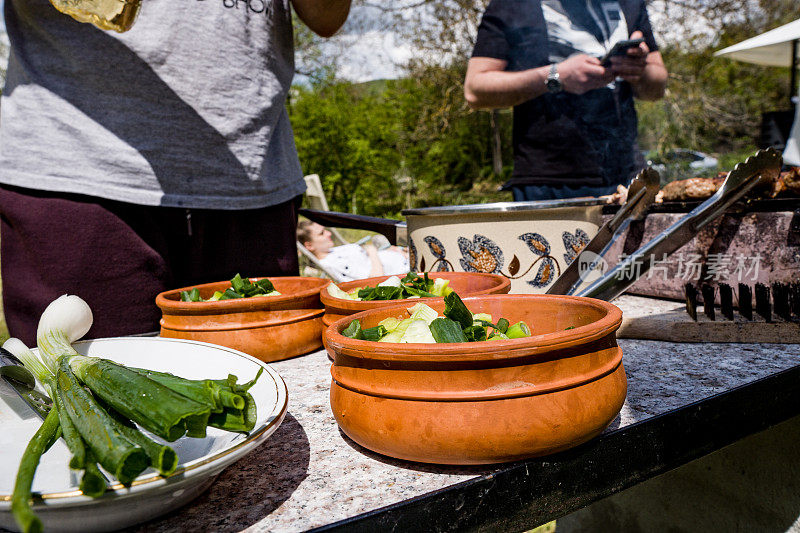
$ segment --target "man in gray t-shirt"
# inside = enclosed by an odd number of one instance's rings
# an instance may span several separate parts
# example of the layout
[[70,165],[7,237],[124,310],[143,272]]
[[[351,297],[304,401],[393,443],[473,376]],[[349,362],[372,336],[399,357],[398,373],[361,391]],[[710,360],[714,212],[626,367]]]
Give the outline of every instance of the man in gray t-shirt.
[[[297,271],[294,241],[297,199],[305,188],[285,104],[294,71],[291,7],[314,32],[330,37],[347,18],[351,0],[266,0],[145,0],[134,28],[123,34],[104,31],[61,14],[46,0],[5,0],[4,16],[11,46],[7,80],[0,105],[0,208],[3,216],[0,234],[4,305],[11,333],[26,331],[52,297],[68,292],[84,296],[93,308],[114,297],[127,280],[135,279],[144,295],[137,305],[150,307],[141,323],[130,327],[103,329],[101,324],[125,317],[105,319],[90,333],[121,334],[157,326],[153,291],[187,283],[198,283],[237,273],[249,276],[293,274]],[[117,257],[113,264],[143,264],[141,269],[152,271],[151,284],[128,271],[108,272],[107,248],[131,251],[132,257]],[[103,242],[104,229],[120,222],[131,231],[131,242],[118,241]],[[56,273],[38,259],[52,247],[64,254]],[[257,226],[234,234],[215,227],[230,224],[235,227],[240,213]],[[254,213],[266,222],[284,221],[265,235]],[[56,233],[44,222],[57,211],[62,218]],[[97,271],[73,256],[95,255]],[[214,250],[224,250],[233,257],[214,260]],[[152,222],[170,226],[161,233]],[[110,219],[94,216],[100,208]]]

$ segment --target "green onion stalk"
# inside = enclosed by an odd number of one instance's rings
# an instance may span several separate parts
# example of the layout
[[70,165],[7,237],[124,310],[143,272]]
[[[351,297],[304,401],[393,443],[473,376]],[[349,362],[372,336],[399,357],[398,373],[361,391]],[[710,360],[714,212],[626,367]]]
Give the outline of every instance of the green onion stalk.
[[61,357],[57,377],[57,393],[67,412],[99,463],[122,483],[127,486],[143,471],[149,466],[149,458],[144,450],[126,438],[115,426],[111,417],[87,390],[83,388],[73,373],[67,358]]
[[[55,406],[50,410],[44,421],[28,444],[22,456],[15,481],[11,505],[12,515],[23,532],[42,532],[42,521],[33,513],[31,506],[32,486],[36,470],[42,456],[62,434],[59,413]],[[52,399],[55,395],[55,376],[19,339],[10,338],[2,346],[22,361],[24,366],[30,370]]]
[[[255,426],[257,415],[255,401],[248,391],[252,387],[263,372],[261,367],[254,379],[244,384],[237,384],[238,377],[232,374],[223,380],[190,380],[167,373],[144,369],[131,368],[135,371],[154,380],[167,387],[198,402],[211,405],[211,413],[207,422],[208,426],[235,432],[250,432]],[[187,436],[192,436],[188,431]]]
[[62,435],[72,455],[69,466],[76,470],[85,470],[79,487],[87,496],[98,497],[104,493],[106,488],[106,479],[88,454],[83,441],[59,399],[56,377],[44,363],[18,339],[12,338],[5,342],[3,347],[20,359],[23,363],[34,375],[53,401],[53,406],[43,424],[29,443],[23,455],[18,471],[12,498],[12,513],[22,531],[41,531],[41,521],[33,514],[30,505],[33,477],[41,455]]
[[58,414],[55,409],[51,409],[43,423],[29,442],[23,454],[17,474],[15,482],[11,505],[12,513],[21,530],[26,533],[33,532],[41,532],[43,528],[41,521],[35,514],[31,508],[31,490],[35,472],[41,457],[58,437],[60,427]]
[[23,531],[41,531],[42,525],[31,509],[31,489],[36,469],[42,454],[62,435],[72,455],[70,467],[83,472],[80,488],[86,496],[99,497],[105,492],[107,481],[97,464],[115,475],[122,484],[129,485],[150,464],[163,475],[174,473],[179,459],[169,446],[156,442],[140,432],[133,422],[168,441],[173,441],[184,435],[203,437],[208,426],[234,431],[251,431],[256,423],[256,404],[249,391],[260,375],[246,384],[238,384],[236,376],[230,375],[225,380],[188,380],[169,374],[125,367],[109,360],[81,355],[71,345],[88,332],[93,320],[89,306],[80,297],[64,295],[52,302],[43,313],[37,331],[38,357],[17,339],[9,339],[3,346],[22,361],[53,400],[53,406],[42,425],[28,444],[20,463],[12,499],[12,513]]
[[186,397],[130,369],[105,359],[83,356],[72,347],[72,343],[84,335],[92,325],[92,315],[88,304],[77,296],[64,295],[50,304],[43,313],[37,331],[37,342],[41,353],[50,368],[55,372],[62,358],[67,361],[72,372],[96,395],[111,407],[149,431],[171,442],[177,440],[189,430],[191,436],[205,436],[205,431],[211,411],[209,406]]

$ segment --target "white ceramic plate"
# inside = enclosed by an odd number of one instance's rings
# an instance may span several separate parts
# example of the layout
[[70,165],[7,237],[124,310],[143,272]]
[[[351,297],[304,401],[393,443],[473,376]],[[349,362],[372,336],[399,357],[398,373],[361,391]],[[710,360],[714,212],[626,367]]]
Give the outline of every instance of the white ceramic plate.
[[[221,379],[232,373],[238,377],[240,383],[251,380],[261,367],[265,370],[250,392],[256,401],[258,418],[254,430],[248,435],[209,428],[207,437],[202,439],[184,437],[170,444],[178,454],[180,462],[175,474],[164,479],[149,468],[127,489],[112,479],[111,488],[99,500],[86,497],[78,490],[79,478],[67,467],[70,455],[62,439],[44,455],[35,476],[33,490],[42,495],[42,501],[33,508],[42,520],[46,531],[110,531],[143,522],[185,504],[208,487],[222,470],[261,444],[277,429],[284,417],[287,405],[287,389],[281,377],[268,365],[244,353],[224,347],[200,342],[173,339],[132,337],[101,339],[76,343],[75,349],[83,354],[108,358],[122,364],[172,373],[190,379]],[[28,442],[42,421],[20,400],[0,396],[0,527],[18,529],[10,512],[10,498],[19,461]]]

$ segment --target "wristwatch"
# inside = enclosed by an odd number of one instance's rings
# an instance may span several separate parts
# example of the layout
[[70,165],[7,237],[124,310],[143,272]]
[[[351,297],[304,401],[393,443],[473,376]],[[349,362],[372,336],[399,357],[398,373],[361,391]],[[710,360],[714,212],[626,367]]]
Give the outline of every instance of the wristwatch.
[[552,63],[550,69],[550,70],[545,82],[548,91],[553,94],[561,92],[563,89],[563,85],[560,79],[557,69],[557,63]]

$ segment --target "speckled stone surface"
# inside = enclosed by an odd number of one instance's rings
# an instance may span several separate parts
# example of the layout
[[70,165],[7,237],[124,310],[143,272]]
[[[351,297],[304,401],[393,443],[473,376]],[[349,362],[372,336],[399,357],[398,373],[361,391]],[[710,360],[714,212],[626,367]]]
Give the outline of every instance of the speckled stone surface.
[[[196,531],[301,531],[351,517],[461,482],[496,469],[492,467],[438,467],[394,460],[366,451],[340,433],[328,404],[330,362],[323,350],[297,358],[272,364],[283,377],[289,389],[289,409],[283,424],[267,443],[222,473],[208,491],[186,507],[132,530],[139,532]],[[620,339],[629,386],[627,400],[619,416],[606,431],[613,431],[800,364],[800,345],[776,344],[702,344]]]

